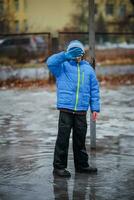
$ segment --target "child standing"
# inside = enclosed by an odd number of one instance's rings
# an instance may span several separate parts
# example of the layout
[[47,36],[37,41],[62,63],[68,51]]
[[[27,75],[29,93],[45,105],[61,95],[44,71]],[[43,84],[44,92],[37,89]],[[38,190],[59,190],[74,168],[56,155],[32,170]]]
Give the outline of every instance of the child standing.
[[88,155],[86,151],[85,142],[87,130],[87,124],[86,115],[89,105],[92,113],[93,120],[97,120],[97,116],[100,111],[99,85],[93,68],[87,61],[83,60],[83,56],[85,52],[83,44],[79,40],[71,41],[67,48],[66,52],[61,52],[53,55],[48,58],[47,63],[50,70],[56,79],[57,91],[57,108],[60,110],[58,128],[58,134],[55,147],[53,167],[54,167],[53,173],[59,176],[64,177],[69,177],[71,176],[70,172],[66,170],[67,166],[68,154],[69,141],[71,130],[73,130],[73,143],[74,163],[76,172],[85,173],[89,173],[96,172],[98,168],[89,167],[88,160]]

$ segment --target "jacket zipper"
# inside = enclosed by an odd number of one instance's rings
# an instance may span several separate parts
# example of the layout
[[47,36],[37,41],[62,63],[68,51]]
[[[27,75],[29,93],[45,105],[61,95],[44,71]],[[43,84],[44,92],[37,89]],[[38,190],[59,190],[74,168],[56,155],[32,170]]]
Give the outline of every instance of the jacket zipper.
[[77,87],[76,96],[75,109],[74,110],[76,111],[78,103],[79,97],[80,81],[80,66],[78,62],[77,67],[78,76]]

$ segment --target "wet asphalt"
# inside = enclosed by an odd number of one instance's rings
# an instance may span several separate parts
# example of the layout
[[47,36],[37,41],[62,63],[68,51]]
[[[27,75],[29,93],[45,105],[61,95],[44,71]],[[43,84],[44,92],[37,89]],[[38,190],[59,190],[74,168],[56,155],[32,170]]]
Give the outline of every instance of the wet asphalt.
[[[48,89],[19,90],[15,89],[11,90],[1,90],[0,93],[0,200],[55,200],[119,200],[134,200],[134,115],[133,111],[134,103],[134,95],[133,97],[134,86],[120,86],[122,87],[110,88],[101,88],[102,104],[101,113],[97,123],[97,147],[96,151],[90,151],[90,138],[89,127],[88,129],[86,145],[89,156],[89,163],[98,168],[98,173],[91,175],[75,173],[74,168],[71,140],[70,141],[68,168],[72,175],[70,179],[54,177],[52,173],[53,154],[57,131],[58,112],[55,108],[56,98],[55,92],[53,92]],[[88,124],[89,126],[89,113],[87,116]]]

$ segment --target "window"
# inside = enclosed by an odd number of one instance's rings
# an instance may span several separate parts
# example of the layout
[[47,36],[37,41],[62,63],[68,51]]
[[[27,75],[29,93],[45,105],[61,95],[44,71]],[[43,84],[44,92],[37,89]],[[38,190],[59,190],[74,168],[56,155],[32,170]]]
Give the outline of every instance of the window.
[[3,0],[0,0],[0,13],[3,13],[4,9],[4,4]]
[[3,46],[9,46],[14,45],[14,40],[10,39],[8,39],[3,42]]
[[28,29],[28,23],[26,19],[24,21],[24,31],[27,31]]
[[110,3],[107,3],[106,6],[106,14],[109,15],[113,15],[114,9],[114,4]]
[[29,45],[30,43],[30,39],[28,38],[23,38],[19,39],[20,46],[21,45]]
[[27,0],[24,0],[24,9],[26,12],[27,8]]
[[0,20],[0,32],[4,32],[4,22],[3,21],[1,22]]
[[126,14],[126,5],[125,4],[121,4],[119,8],[119,17],[124,17]]
[[17,11],[19,11],[19,0],[14,0],[14,4],[16,12]]
[[12,39],[14,43],[14,45],[19,45],[20,43],[20,39],[19,38],[16,38]]
[[95,15],[97,15],[98,11],[98,4],[95,3]]
[[17,19],[15,22],[15,30],[18,34],[19,30],[19,21]]

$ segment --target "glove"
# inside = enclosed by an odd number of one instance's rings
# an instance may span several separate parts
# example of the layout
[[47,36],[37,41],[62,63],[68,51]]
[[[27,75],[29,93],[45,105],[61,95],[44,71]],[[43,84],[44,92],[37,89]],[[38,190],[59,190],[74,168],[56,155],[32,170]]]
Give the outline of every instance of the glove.
[[76,59],[78,57],[82,56],[84,53],[82,49],[80,48],[76,48],[78,47],[71,49],[67,52],[66,51],[65,56],[67,60]]

